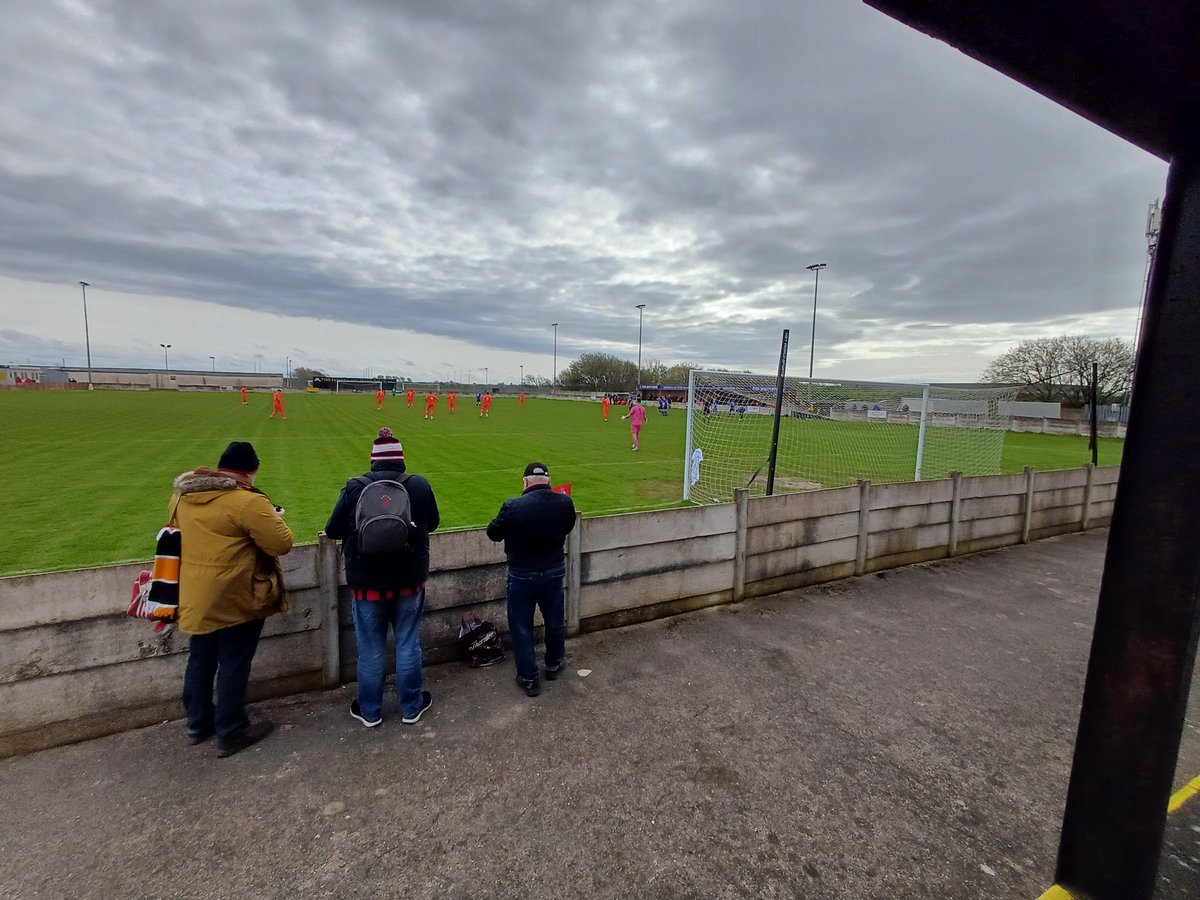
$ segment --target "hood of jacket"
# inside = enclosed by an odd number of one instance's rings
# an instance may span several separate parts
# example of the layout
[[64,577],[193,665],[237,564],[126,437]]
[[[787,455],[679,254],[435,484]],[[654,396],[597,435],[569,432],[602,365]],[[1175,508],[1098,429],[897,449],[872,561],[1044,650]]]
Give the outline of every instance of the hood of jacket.
[[[239,488],[255,490],[229,474],[202,467],[192,471],[182,473],[174,479],[173,488],[180,496],[180,500],[185,499],[191,502],[207,502],[224,492],[235,490]],[[209,497],[194,496],[208,492]]]

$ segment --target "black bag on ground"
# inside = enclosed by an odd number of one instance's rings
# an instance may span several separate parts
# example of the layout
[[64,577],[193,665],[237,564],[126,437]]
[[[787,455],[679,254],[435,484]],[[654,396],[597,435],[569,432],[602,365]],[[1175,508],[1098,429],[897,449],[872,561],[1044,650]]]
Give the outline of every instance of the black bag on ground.
[[475,614],[467,614],[463,616],[459,631],[458,641],[464,657],[472,668],[490,666],[504,659],[504,653],[497,630],[492,622],[480,620]]

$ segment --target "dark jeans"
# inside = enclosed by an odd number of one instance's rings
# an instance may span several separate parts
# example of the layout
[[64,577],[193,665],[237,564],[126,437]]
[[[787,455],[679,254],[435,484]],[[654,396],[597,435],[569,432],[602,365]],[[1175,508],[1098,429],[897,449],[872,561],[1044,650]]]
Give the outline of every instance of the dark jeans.
[[386,663],[385,658],[388,627],[392,628],[395,640],[396,690],[403,716],[414,716],[420,713],[423,704],[422,675],[423,656],[419,638],[419,629],[426,595],[423,588],[414,595],[397,599],[372,601],[354,600],[352,610],[358,652],[357,667],[358,684],[357,698],[361,711],[366,718],[374,720],[381,715]]
[[507,614],[517,672],[520,678],[528,680],[537,678],[539,674],[534,650],[533,620],[535,607],[541,610],[545,626],[545,660],[547,667],[554,667],[562,663],[565,657],[565,644],[564,589],[565,565],[558,564],[550,568],[538,569],[509,566],[507,578]]
[[[189,734],[202,734],[214,730],[219,737],[227,737],[250,724],[245,707],[245,698],[252,663],[265,620],[259,619],[220,629],[207,634],[191,636],[182,697],[187,713],[187,730]],[[216,688],[216,704],[213,703],[214,679]]]

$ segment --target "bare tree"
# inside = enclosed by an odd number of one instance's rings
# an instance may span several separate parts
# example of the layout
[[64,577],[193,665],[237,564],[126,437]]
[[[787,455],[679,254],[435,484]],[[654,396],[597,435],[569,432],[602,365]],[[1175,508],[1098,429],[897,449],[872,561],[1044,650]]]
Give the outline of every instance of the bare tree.
[[1117,402],[1127,395],[1131,380],[1133,361],[1132,343],[1117,339],[1098,339],[1075,334],[1024,341],[1006,351],[994,360],[983,373],[982,380],[991,383],[1019,384],[1023,386],[1021,395],[1025,400],[1060,401],[1072,406],[1082,406],[1088,402],[1092,362],[1098,363],[1097,392],[1099,403]]
[[560,373],[558,381],[564,389],[578,391],[629,391],[634,389],[637,378],[637,367],[635,363],[604,353],[584,353]]

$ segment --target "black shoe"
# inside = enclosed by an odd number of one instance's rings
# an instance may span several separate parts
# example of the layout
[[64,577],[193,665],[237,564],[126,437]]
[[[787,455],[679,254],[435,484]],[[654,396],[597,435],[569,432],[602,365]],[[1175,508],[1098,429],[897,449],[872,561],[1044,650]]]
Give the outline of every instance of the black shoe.
[[214,731],[210,728],[195,732],[187,732],[187,738],[189,743],[193,745],[198,745],[203,743],[213,736]]
[[422,705],[416,714],[412,716],[403,716],[401,721],[405,724],[415,724],[420,721],[422,714],[431,707],[433,700],[430,691],[422,691]]
[[352,717],[360,722],[365,726],[369,728],[380,725],[383,721],[381,716],[377,716],[373,720],[365,717],[361,711],[360,703],[356,700],[351,703],[350,712]]
[[544,671],[544,676],[547,681],[557,680],[563,673],[565,669],[565,660],[553,667],[547,666]]
[[540,695],[541,691],[538,678],[527,679],[517,676],[516,680],[518,685],[528,697],[536,697]]
[[257,743],[270,734],[274,728],[273,723],[267,719],[254,723],[224,738],[218,738],[218,757],[227,757],[235,754]]

